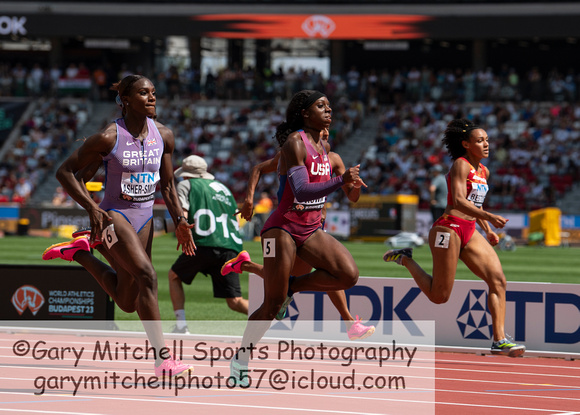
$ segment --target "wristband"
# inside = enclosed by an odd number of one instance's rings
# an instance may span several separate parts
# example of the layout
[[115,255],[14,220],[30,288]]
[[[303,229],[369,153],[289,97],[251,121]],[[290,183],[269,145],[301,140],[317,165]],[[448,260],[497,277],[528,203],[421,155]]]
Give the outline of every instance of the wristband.
[[176,225],[178,225],[181,220],[181,219],[185,219],[187,223],[187,218],[184,216],[178,216],[176,221]]

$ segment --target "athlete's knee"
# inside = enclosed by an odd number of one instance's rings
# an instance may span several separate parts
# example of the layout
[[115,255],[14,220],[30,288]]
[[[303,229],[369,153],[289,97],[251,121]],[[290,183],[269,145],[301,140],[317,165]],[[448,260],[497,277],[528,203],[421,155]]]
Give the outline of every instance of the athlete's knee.
[[123,311],[127,313],[132,313],[137,311],[137,300],[138,294],[135,290],[135,292],[128,292],[124,295],[115,299],[116,305]]
[[156,273],[152,265],[150,266],[144,265],[146,266],[141,267],[136,271],[135,275],[135,279],[140,289],[145,289],[152,290],[156,291],[158,282]]
[[354,262],[343,265],[338,276],[341,285],[340,289],[348,289],[354,286],[358,281],[359,276],[359,272],[358,268]]
[[171,281],[180,280],[178,275],[171,269],[170,269],[168,273],[168,277],[169,281]]
[[117,305],[123,312],[128,313],[132,313],[136,311],[137,309],[136,303],[133,299],[133,301],[117,301],[116,303]]
[[488,285],[490,289],[491,292],[505,292],[507,288],[507,281],[504,273],[502,272],[496,272],[491,275],[488,279]]
[[233,297],[229,298],[226,298],[226,302],[229,308],[233,310],[235,310],[240,301],[238,301],[242,298],[238,297]]
[[451,295],[451,293],[445,292],[439,292],[437,293],[432,293],[432,294],[428,296],[431,302],[435,303],[436,304],[442,304],[447,303]]

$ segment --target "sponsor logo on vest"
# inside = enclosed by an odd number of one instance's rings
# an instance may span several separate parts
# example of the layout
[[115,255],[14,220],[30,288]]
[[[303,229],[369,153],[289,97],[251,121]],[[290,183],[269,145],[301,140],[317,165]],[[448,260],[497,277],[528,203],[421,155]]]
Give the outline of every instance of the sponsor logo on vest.
[[313,175],[318,175],[322,176],[326,175],[330,175],[330,167],[329,163],[325,162],[327,163],[321,162],[323,163],[312,163],[310,173]]

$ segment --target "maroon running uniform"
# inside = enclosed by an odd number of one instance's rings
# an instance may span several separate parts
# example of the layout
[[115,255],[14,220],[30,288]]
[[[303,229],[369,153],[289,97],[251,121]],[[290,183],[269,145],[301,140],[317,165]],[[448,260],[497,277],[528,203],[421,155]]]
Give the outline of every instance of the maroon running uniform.
[[[321,228],[321,211],[326,201],[326,196],[314,200],[302,201],[297,200],[287,180],[280,180],[280,187],[279,194],[282,194],[277,208],[270,216],[263,227],[262,234],[268,230],[274,228],[279,228],[284,230],[290,234],[296,243],[297,247],[302,245],[307,238],[319,228]],[[308,173],[309,183],[324,182],[330,180],[332,173],[330,161],[323,146],[323,154],[318,153],[315,148],[311,145],[303,130],[299,130],[303,142],[307,151],[307,155],[305,163]]]

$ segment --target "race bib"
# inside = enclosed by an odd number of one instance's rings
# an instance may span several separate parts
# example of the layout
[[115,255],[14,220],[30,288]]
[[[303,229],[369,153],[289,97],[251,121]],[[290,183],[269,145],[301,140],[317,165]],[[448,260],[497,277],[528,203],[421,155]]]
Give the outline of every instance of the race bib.
[[157,184],[160,179],[159,172],[143,172],[139,173],[123,172],[121,178],[121,192],[120,199],[138,203],[148,202],[154,200],[155,195],[154,195]]
[[472,189],[468,195],[467,194],[467,199],[474,203],[475,207],[482,207],[487,193],[489,188],[487,184],[477,183],[472,183]]
[[264,238],[263,241],[263,257],[266,258],[272,258],[276,256],[276,239],[274,238]]
[[114,224],[112,224],[108,226],[102,231],[101,242],[107,247],[105,248],[110,249],[118,240],[114,228]]
[[434,246],[436,248],[441,248],[448,249],[449,247],[450,233],[448,232],[437,232],[435,239]]
[[303,211],[322,210],[325,204],[326,200],[326,195],[324,197],[310,201],[302,202],[298,201],[295,197],[292,205],[291,210],[296,211]]

